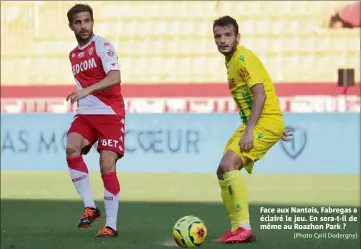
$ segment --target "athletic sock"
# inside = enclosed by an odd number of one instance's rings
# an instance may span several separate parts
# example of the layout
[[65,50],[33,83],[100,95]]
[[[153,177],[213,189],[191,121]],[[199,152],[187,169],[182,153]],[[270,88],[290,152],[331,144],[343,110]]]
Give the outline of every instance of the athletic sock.
[[241,227],[246,230],[251,230],[251,228],[250,224],[240,224],[239,227]]
[[106,225],[104,226],[108,226],[116,230],[117,228],[117,219],[118,215],[119,197],[120,187],[116,172],[113,172],[102,175],[102,179],[104,184],[104,202],[106,218]]
[[245,227],[245,230],[248,226],[250,229],[249,222],[249,211],[247,198],[246,187],[244,183],[239,170],[235,170],[226,173],[223,175],[224,181],[227,185],[228,190],[229,194],[229,202],[228,204],[230,209],[229,212],[229,217],[231,221],[232,231],[236,230],[239,227]]
[[94,202],[93,195],[90,184],[89,178],[88,169],[84,161],[83,160],[82,156],[78,156],[74,157],[69,157],[67,158],[67,162],[71,178],[74,185],[79,195],[82,199],[85,207],[91,207],[95,208],[96,206]]
[[224,205],[227,211],[228,217],[230,214],[230,210],[232,209],[231,204],[231,197],[229,193],[227,184],[224,180],[220,180],[220,179],[218,180],[221,191],[221,195],[223,202]]

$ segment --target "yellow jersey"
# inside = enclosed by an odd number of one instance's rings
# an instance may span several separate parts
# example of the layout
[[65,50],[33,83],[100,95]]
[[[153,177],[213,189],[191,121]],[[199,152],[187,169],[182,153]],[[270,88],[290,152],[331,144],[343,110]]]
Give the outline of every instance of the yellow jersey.
[[253,86],[259,83],[263,83],[265,92],[267,98],[259,122],[265,119],[271,120],[279,120],[283,122],[283,117],[273,83],[266,69],[258,57],[250,50],[239,44],[236,51],[231,58],[226,58],[226,62],[228,86],[234,100],[238,106],[241,119],[243,124],[247,124],[249,118],[251,113],[253,97],[253,93],[251,89]]

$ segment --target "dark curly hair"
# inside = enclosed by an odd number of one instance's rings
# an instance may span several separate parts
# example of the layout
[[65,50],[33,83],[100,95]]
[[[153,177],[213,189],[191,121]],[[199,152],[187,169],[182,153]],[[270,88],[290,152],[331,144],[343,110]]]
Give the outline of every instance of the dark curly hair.
[[230,16],[222,16],[214,21],[213,26],[213,31],[216,26],[226,27],[224,26],[232,25],[234,27],[236,35],[238,35],[239,31],[239,27],[236,20]]
[[92,8],[88,5],[84,4],[76,4],[67,12],[67,16],[69,23],[70,24],[71,24],[73,20],[73,16],[76,14],[83,12],[89,12],[92,22],[93,20],[93,12]]

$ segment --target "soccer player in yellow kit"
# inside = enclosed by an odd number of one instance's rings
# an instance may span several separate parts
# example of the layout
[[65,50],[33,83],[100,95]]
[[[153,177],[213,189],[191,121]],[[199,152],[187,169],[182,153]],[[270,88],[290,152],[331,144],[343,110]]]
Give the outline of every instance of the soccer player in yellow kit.
[[216,240],[220,242],[231,243],[243,243],[255,241],[256,238],[251,229],[249,215],[248,204],[245,185],[241,177],[240,169],[245,168],[250,175],[253,169],[254,163],[264,157],[268,150],[281,139],[285,141],[290,141],[292,134],[285,130],[285,124],[273,83],[268,73],[259,59],[253,52],[241,45],[239,45],[240,37],[236,20],[229,16],[224,16],[214,21],[213,28],[214,38],[218,49],[225,57],[225,62],[227,70],[228,86],[234,100],[238,106],[241,120],[243,124],[238,127],[226,145],[217,172],[223,202],[228,212],[229,218],[231,222],[231,229],[227,231],[223,236]]

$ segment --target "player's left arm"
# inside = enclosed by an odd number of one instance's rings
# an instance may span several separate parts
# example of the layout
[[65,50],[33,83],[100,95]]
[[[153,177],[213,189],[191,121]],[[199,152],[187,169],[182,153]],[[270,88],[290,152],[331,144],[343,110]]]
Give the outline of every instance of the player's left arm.
[[100,58],[102,62],[103,68],[106,74],[107,74],[105,78],[99,82],[90,86],[89,88],[90,88],[91,93],[104,90],[114,85],[122,83],[121,82],[121,77],[120,68],[118,60],[118,56],[116,51],[113,45],[108,41],[104,41],[104,45],[102,42],[97,49],[97,53]]
[[92,85],[88,87],[90,92],[90,94],[99,91],[101,91],[120,83],[121,82],[120,71],[118,70],[113,70],[109,71],[105,78],[97,83]]

